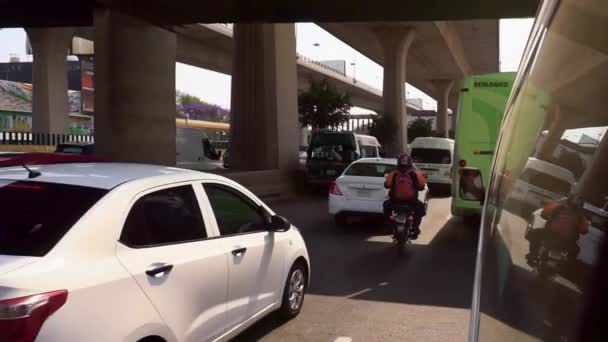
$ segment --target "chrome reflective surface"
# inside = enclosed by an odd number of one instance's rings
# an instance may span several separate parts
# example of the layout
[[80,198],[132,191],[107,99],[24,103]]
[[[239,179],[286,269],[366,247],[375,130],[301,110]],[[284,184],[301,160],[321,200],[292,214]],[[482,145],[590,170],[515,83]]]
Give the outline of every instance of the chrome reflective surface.
[[608,2],[601,0],[564,0],[560,1],[545,1],[539,13],[504,118],[487,195],[480,242],[470,340],[491,341],[576,341],[585,339],[588,309],[593,305],[594,286],[602,263],[608,219],[608,112],[608,41],[604,38],[608,29]]

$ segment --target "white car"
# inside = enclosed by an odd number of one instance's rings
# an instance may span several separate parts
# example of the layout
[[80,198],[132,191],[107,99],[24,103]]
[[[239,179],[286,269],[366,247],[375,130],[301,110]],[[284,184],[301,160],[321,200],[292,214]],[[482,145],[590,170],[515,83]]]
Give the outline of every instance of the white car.
[[[363,158],[354,162],[345,169],[342,175],[332,183],[329,194],[329,214],[334,216],[335,220],[338,225],[344,224],[348,215],[357,214],[383,214],[383,203],[388,197],[388,189],[384,188],[385,175],[397,167],[397,159],[381,158]],[[424,190],[419,192],[419,200],[426,204],[428,201],[428,188],[426,185]]]
[[231,338],[267,314],[277,310],[286,318],[295,317],[301,309],[310,274],[308,252],[299,231],[242,186],[220,176],[161,166],[108,163],[76,163],[34,166],[30,173],[23,167],[0,168],[0,205],[2,212],[0,223],[0,341],[104,341],[223,341]]

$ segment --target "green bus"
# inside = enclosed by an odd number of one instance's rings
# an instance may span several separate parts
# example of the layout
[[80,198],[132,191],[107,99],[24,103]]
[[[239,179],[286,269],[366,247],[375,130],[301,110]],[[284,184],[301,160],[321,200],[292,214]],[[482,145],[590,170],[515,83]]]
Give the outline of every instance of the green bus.
[[451,211],[453,216],[467,216],[479,214],[481,209],[480,202],[486,188],[497,140],[498,132],[506,104],[512,88],[515,75],[514,71],[471,76],[463,80],[460,92],[456,124],[455,147],[452,171],[452,198]]

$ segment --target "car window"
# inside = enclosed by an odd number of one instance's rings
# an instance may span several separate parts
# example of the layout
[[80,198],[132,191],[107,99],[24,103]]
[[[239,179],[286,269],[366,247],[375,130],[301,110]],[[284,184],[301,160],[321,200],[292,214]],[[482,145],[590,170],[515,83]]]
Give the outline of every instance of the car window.
[[[473,326],[480,325],[471,332],[479,334],[479,341],[598,341],[607,339],[592,335],[597,324],[602,325],[602,337],[606,332],[601,315],[590,315],[593,309],[605,310],[605,301],[593,298],[605,294],[606,288],[600,281],[605,276],[606,252],[606,201],[608,193],[608,125],[606,88],[608,84],[608,42],[604,39],[593,39],[608,28],[608,17],[603,0],[549,2],[538,13],[545,13],[536,22],[504,115],[488,189],[481,231],[477,289],[481,289],[474,303],[479,303],[479,311],[473,310]],[[561,167],[573,176],[572,186],[564,178],[529,168],[530,158]],[[541,194],[548,192],[557,194],[548,199]],[[535,186],[521,186],[522,180]]]
[[236,190],[222,185],[214,184],[204,184],[204,188],[206,192],[217,222],[221,236],[240,234],[265,230],[265,219],[254,203],[249,200],[243,195]]
[[374,157],[378,157],[378,155],[376,146],[368,145],[361,145],[360,147],[361,153],[361,157],[364,158]]
[[386,174],[391,172],[395,167],[394,165],[377,163],[355,163],[350,166],[345,172],[345,176],[351,176],[374,177],[384,177]]
[[63,153],[76,154],[83,154],[83,147],[79,146],[67,145],[61,145],[57,150],[57,152]]
[[414,162],[422,163],[443,164],[451,164],[451,152],[445,149],[425,148],[413,148],[411,151],[411,156]]
[[187,242],[206,238],[207,236],[199,205],[192,187],[187,185],[160,190],[146,195],[138,199],[132,207],[125,222],[120,241],[131,247],[143,247]]
[[61,184],[4,180],[0,180],[0,251],[0,255],[39,256],[43,256],[48,253],[86,212],[108,192],[107,190],[94,188]]

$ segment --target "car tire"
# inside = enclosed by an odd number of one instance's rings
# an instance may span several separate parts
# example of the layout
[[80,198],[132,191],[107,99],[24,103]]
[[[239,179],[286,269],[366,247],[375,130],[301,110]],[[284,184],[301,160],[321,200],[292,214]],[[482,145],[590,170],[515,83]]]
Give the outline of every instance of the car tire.
[[345,214],[341,213],[334,215],[334,221],[336,226],[338,227],[342,227],[346,226],[347,220],[347,218]]
[[284,287],[283,294],[282,303],[278,313],[281,319],[285,320],[289,320],[297,316],[300,312],[304,302],[304,298],[307,286],[307,282],[308,276],[306,268],[303,262],[297,262],[292,267],[288,274]]

